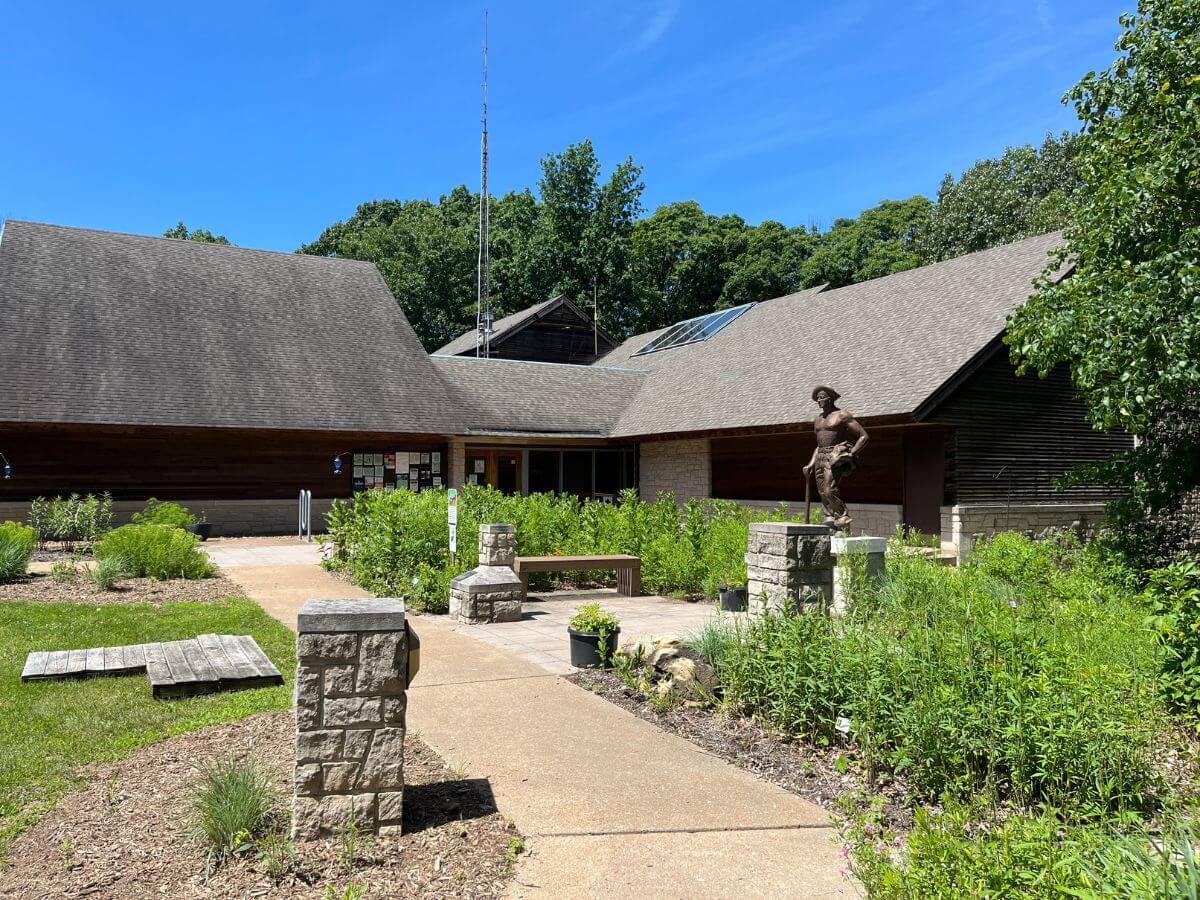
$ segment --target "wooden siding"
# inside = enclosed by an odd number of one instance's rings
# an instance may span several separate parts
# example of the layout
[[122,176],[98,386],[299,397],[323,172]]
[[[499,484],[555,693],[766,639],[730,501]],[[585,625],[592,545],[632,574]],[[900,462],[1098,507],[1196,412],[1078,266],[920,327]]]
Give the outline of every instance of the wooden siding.
[[[497,358],[561,363],[590,364],[598,355],[595,351],[595,337],[591,321],[576,314],[569,306],[564,305],[492,344],[492,355]],[[602,334],[599,338],[599,356],[614,349],[615,345]],[[473,351],[459,355],[475,355]]]
[[175,499],[294,499],[301,488],[312,490],[316,497],[349,497],[351,490],[351,457],[345,456],[342,475],[333,475],[332,457],[343,451],[447,451],[445,440],[439,436],[375,433],[106,426],[0,424],[0,447],[15,468],[12,480],[0,480],[0,501],[27,501],[35,496],[110,491],[117,500],[141,500],[152,496]]
[[1066,366],[1058,368],[1045,379],[1018,376],[1002,347],[931,412],[926,420],[953,427],[953,443],[948,449],[947,503],[956,503],[1102,500],[1112,495],[1107,488],[1087,485],[1058,492],[1054,482],[1079,464],[1102,460],[1132,444],[1129,435],[1097,432],[1088,423],[1081,402],[1076,398]]

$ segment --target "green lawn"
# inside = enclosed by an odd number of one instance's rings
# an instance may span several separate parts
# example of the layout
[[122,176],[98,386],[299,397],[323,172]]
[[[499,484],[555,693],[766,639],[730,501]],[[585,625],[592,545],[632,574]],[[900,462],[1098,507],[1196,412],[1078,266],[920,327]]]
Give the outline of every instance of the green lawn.
[[[264,613],[256,603],[246,598],[231,598],[215,603],[179,602],[157,607],[146,604],[94,606],[74,603],[0,603],[0,861],[16,833],[32,824],[76,782],[78,768],[83,764],[120,757],[157,739],[264,711],[289,708],[294,665],[294,634]],[[22,684],[19,677],[27,652],[39,649],[68,649],[182,639],[206,633],[251,634],[285,676],[286,685],[175,700],[154,700],[145,675]]]

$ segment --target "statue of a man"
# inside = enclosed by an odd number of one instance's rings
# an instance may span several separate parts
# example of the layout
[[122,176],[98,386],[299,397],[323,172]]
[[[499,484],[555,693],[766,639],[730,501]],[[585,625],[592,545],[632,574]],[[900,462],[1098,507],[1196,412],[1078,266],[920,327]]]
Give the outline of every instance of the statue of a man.
[[852,521],[839,492],[839,484],[854,468],[858,457],[869,438],[867,433],[850,412],[835,406],[840,394],[828,386],[820,385],[813,389],[812,397],[822,412],[813,420],[817,444],[809,464],[802,470],[806,479],[815,475],[816,485],[826,513],[826,524],[843,531]]

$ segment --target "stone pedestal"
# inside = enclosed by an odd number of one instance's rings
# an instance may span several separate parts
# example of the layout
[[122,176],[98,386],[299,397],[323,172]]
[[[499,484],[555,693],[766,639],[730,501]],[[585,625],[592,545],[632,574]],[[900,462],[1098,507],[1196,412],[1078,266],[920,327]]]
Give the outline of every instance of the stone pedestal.
[[418,666],[417,639],[405,621],[405,606],[401,599],[310,600],[298,612],[295,702],[297,728],[292,835],[299,841],[334,834],[352,823],[363,832],[400,833],[402,819],[403,757],[407,687]]
[[455,577],[451,582],[449,609],[450,615],[465,624],[516,621],[521,617],[523,596],[522,583],[513,568],[515,560],[515,527],[507,524],[486,524],[479,527],[479,565],[474,569]]
[[841,614],[847,609],[849,596],[859,579],[864,579],[877,586],[882,583],[886,573],[885,558],[887,540],[879,537],[848,537],[836,535],[831,538],[831,552],[835,559],[833,578],[833,599],[830,612]]
[[754,615],[777,614],[793,614],[810,609],[824,609],[831,603],[833,596],[833,559],[830,548],[831,529],[823,525],[811,525],[787,522],[750,523],[747,555],[749,610]]

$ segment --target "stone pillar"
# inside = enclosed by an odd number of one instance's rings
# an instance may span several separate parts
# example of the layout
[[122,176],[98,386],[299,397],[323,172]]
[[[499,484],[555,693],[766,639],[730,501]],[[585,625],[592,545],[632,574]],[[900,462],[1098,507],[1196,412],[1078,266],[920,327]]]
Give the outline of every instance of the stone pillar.
[[886,539],[877,537],[850,537],[835,535],[831,538],[831,552],[835,558],[831,612],[838,614],[845,612],[848,606],[848,596],[853,589],[853,581],[860,578],[867,579],[877,586],[882,584],[886,574],[885,556],[887,543]]
[[823,525],[811,525],[789,522],[750,523],[747,555],[749,610],[754,615],[777,614],[794,614],[810,608],[827,608],[833,597],[833,559],[830,551],[831,529]]
[[447,478],[447,487],[461,488],[467,483],[465,441],[459,439],[451,438],[448,443]]
[[521,619],[524,585],[513,569],[515,561],[515,527],[508,524],[485,524],[480,526],[478,539],[479,565],[474,569],[455,577],[451,582],[449,614],[463,624],[515,621]]
[[297,625],[297,665],[295,696],[297,730],[292,835],[297,840],[308,840],[335,833],[352,822],[364,832],[400,833],[402,819],[403,759],[407,686],[416,673],[419,641],[406,624],[404,602],[396,599],[310,600],[299,610]]

